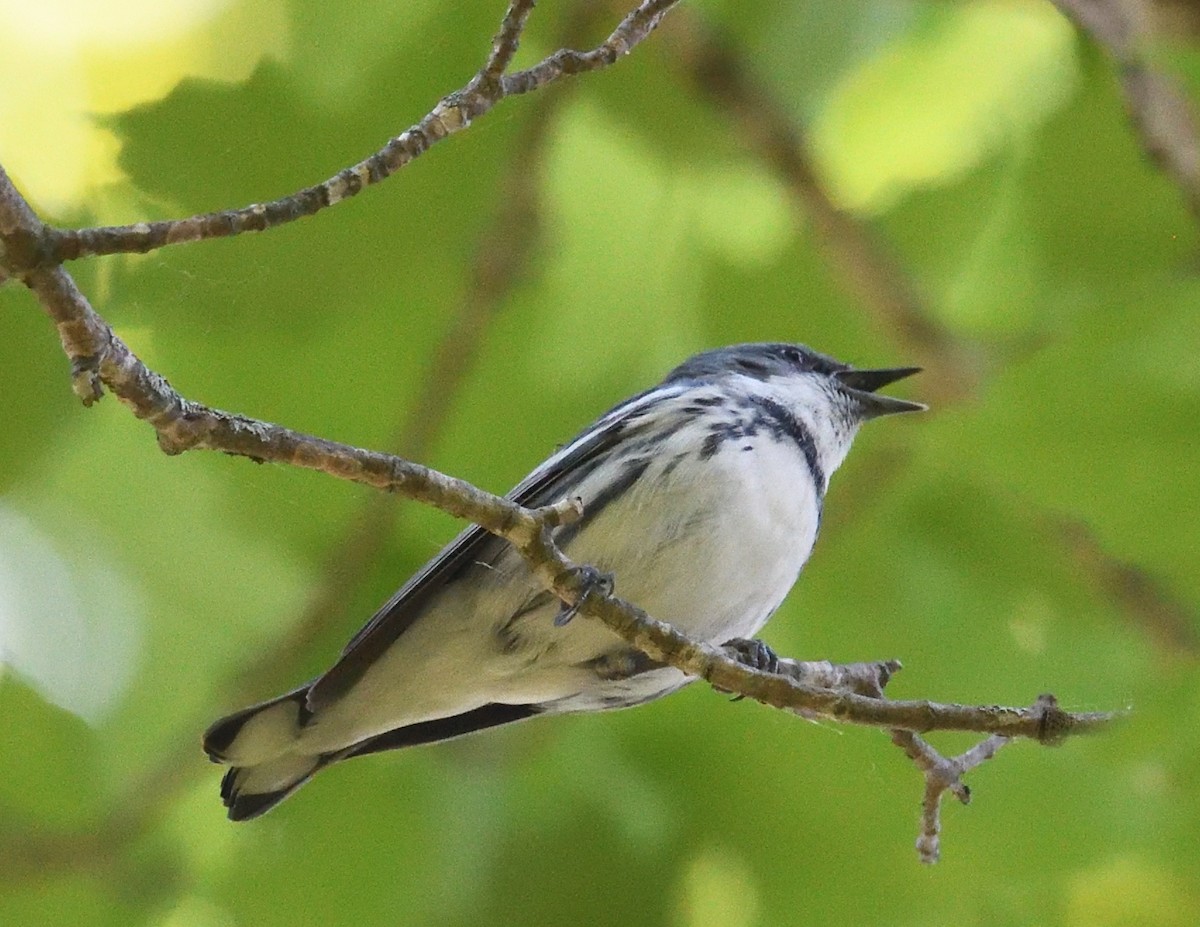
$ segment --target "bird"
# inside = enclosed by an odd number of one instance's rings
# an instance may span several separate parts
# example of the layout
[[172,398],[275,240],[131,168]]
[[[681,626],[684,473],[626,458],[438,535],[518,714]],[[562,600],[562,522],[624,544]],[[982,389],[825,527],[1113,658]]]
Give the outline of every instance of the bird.
[[[569,498],[582,501],[583,517],[552,530],[553,541],[569,558],[608,578],[622,597],[693,638],[718,646],[752,641],[791,590],[815,544],[830,476],[843,461],[861,424],[884,415],[923,410],[925,405],[877,393],[880,388],[920,371],[917,367],[857,369],[798,343],[748,343],[712,349],[688,358],[656,385],[616,405],[533,470],[506,498],[531,509]],[[449,739],[539,716],[638,706],[675,691],[693,679],[640,653],[599,622],[576,619],[535,578],[512,546],[475,525],[466,529],[401,587],[354,637],[328,671],[292,691],[218,719],[203,735],[203,748],[212,761],[227,766],[220,793],[231,820],[252,820],[275,806],[321,770],[341,760]]]

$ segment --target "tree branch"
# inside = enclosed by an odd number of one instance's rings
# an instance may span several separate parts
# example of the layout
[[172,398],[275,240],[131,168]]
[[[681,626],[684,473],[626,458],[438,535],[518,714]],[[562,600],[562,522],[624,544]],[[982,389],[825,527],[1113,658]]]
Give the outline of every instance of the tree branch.
[[[970,802],[971,794],[961,777],[967,772],[994,756],[1001,747],[1011,742],[1011,738],[1000,735],[992,735],[957,757],[948,760],[915,733],[894,729],[890,734],[894,743],[902,749],[924,775],[925,787],[922,804],[922,828],[915,845],[921,862],[928,864],[936,863],[940,856],[940,813],[941,801],[948,791],[964,805]],[[1035,706],[1054,703],[1053,696],[1041,696]]]
[[1146,52],[1154,36],[1151,11],[1145,0],[1052,0],[1059,10],[1109,53],[1118,66],[1118,76],[1133,126],[1147,155],[1177,186],[1194,219],[1200,221],[1200,140],[1198,136],[1196,115],[1191,104],[1174,79],[1154,66]]
[[806,664],[796,664],[799,669],[771,673],[751,668],[727,656],[722,649],[694,640],[617,597],[582,588],[572,564],[543,537],[532,546],[521,551],[536,574],[565,603],[578,606],[578,613],[596,618],[654,660],[667,663],[722,690],[806,716],[814,715],[850,724],[918,732],[941,731],[975,732],[1033,739],[1043,743],[1058,744],[1071,735],[1095,732],[1111,724],[1118,716],[1108,712],[1068,713],[1054,705],[1040,703],[1030,708],[945,704],[928,701],[892,701],[837,688],[827,688],[804,681]]
[[587,52],[564,49],[557,51],[533,67],[504,77],[502,82],[504,96],[534,91],[562,77],[602,69],[613,64],[647,38],[660,23],[662,18],[680,0],[645,0],[640,6],[626,16],[602,44]]
[[[550,97],[551,103],[535,112],[502,183],[495,213],[477,244],[466,289],[422,376],[419,389],[386,446],[408,460],[424,459],[443,428],[494,319],[526,269],[538,238],[537,171],[531,168],[540,156],[559,97]],[[286,637],[238,672],[232,689],[249,694],[262,691],[264,676],[274,680],[291,672],[307,642],[316,634],[367,573],[383,546],[382,541],[394,524],[398,510],[394,500],[380,495],[369,496],[342,539],[331,542],[329,560],[320,572],[325,578]]]
[[1119,609],[1129,625],[1145,635],[1164,661],[1195,661],[1200,659],[1200,619],[1195,610],[1151,573],[1106,551],[1092,530],[1082,521],[1060,516],[1046,515],[1043,519],[1046,531],[1060,542],[1075,568],[1098,592]]

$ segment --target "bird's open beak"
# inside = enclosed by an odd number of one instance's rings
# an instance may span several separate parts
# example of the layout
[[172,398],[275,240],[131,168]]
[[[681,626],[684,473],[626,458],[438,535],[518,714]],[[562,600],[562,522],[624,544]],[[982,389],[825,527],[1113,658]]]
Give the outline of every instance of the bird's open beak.
[[858,401],[866,418],[872,418],[884,415],[906,412],[926,411],[927,405],[884,395],[877,395],[875,391],[887,385],[920,372],[921,368],[914,367],[871,370],[851,370],[835,371],[834,376],[844,390]]

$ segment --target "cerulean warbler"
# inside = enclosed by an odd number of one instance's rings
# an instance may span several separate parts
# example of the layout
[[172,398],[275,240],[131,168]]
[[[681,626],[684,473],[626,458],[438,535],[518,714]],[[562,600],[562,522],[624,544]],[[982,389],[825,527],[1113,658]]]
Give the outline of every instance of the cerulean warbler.
[[[925,408],[919,404],[876,394],[876,389],[916,372],[916,368],[856,370],[801,345],[766,343],[727,347],[695,355],[671,372],[660,385],[620,403],[535,469],[509,496],[529,508],[577,497],[583,501],[583,518],[553,531],[554,540],[572,560],[612,574],[620,595],[694,638],[717,645],[752,637],[765,624],[795,582],[816,540],[829,475],[841,464],[861,423],[877,416]],[[563,621],[560,603],[540,586],[510,546],[475,526],[467,529],[402,587],[353,639],[330,670],[294,691],[220,719],[204,734],[204,748],[214,761],[231,765],[222,782],[222,796],[233,820],[252,818],[273,807],[325,766],[347,758],[446,739],[535,716],[626,707],[657,699],[692,679],[639,653],[596,621]]]

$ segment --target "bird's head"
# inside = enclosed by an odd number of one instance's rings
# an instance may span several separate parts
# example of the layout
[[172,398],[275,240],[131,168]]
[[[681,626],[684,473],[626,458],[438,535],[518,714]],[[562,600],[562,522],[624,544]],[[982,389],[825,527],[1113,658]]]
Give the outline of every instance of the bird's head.
[[668,375],[666,383],[679,380],[714,381],[732,377],[743,380],[749,394],[779,403],[807,427],[812,436],[825,474],[830,474],[842,463],[861,424],[875,418],[896,413],[926,410],[926,405],[877,393],[880,388],[919,372],[919,367],[857,369],[797,343],[751,343],[720,348],[692,356]]

